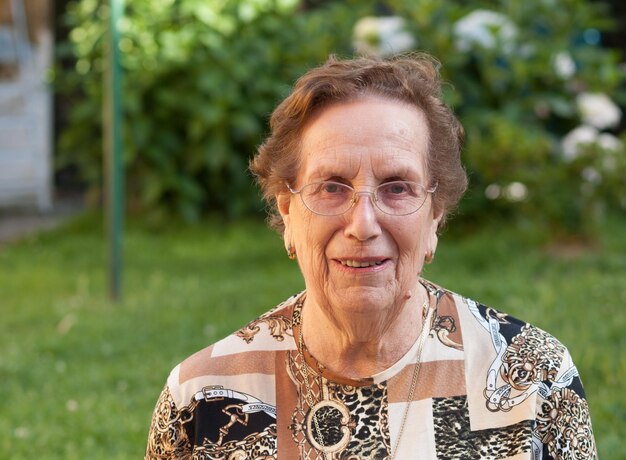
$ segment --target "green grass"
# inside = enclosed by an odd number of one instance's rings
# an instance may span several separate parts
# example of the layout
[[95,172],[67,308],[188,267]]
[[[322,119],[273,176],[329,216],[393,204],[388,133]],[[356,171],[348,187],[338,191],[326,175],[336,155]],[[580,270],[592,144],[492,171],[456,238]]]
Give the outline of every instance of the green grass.
[[[136,224],[129,226],[125,243],[124,301],[117,305],[106,300],[104,244],[97,219],[87,216],[57,231],[0,248],[0,459],[126,459],[142,457],[152,408],[171,368],[188,355],[232,331],[304,286],[294,263],[287,259],[278,237],[257,221],[225,224],[215,221],[192,227],[171,226],[167,231],[155,232]],[[613,219],[605,227],[594,250],[572,255],[551,255],[532,236],[496,225],[463,237],[443,234],[434,264],[428,267],[426,278],[529,321],[557,336],[568,346],[581,373],[589,398],[601,459],[626,459],[623,435],[626,416],[626,394],[623,383],[626,378],[626,319],[622,311],[626,297],[626,220]]]

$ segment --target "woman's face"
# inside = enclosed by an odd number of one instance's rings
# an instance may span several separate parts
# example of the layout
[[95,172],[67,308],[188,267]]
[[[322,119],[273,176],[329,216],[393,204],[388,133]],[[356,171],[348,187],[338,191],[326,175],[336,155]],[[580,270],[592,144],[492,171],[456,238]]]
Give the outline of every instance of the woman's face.
[[[307,298],[330,311],[331,316],[342,312],[349,314],[392,313],[401,307],[415,292],[426,253],[435,250],[437,242],[436,230],[440,217],[434,215],[430,194],[418,212],[404,216],[386,215],[373,204],[371,195],[363,194],[349,211],[339,216],[323,216],[314,214],[304,206],[299,196],[286,193],[277,197],[280,211],[285,223],[285,244],[294,246],[307,289]],[[414,107],[384,98],[369,97],[361,100],[333,105],[325,109],[309,122],[303,133],[300,169],[293,189],[315,182],[329,180],[349,184],[358,191],[370,191],[382,183],[397,180],[415,181],[426,188],[430,186],[425,167],[429,140],[429,130],[424,114]]]

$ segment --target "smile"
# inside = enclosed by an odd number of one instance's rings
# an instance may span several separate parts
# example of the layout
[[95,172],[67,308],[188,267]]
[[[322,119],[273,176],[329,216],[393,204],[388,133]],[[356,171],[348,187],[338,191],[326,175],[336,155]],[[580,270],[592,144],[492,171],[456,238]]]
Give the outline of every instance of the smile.
[[340,260],[341,265],[347,266],[353,268],[365,268],[369,267],[382,265],[384,262],[384,260],[376,261],[365,261],[345,260]]

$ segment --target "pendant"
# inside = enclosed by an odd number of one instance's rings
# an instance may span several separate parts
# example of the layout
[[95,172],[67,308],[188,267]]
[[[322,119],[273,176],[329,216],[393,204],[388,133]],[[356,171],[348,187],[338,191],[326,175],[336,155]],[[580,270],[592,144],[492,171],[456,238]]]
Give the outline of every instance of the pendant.
[[314,448],[324,453],[333,453],[345,449],[349,442],[351,437],[350,422],[350,414],[348,409],[342,402],[333,400],[322,400],[313,406],[308,412],[305,418],[306,435],[309,442]]

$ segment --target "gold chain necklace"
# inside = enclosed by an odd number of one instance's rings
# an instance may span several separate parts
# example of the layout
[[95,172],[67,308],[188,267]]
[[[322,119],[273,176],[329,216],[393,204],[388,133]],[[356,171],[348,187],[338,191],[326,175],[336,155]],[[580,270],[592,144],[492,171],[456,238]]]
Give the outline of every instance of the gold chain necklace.
[[[304,345],[302,329],[303,324],[301,318],[299,330],[299,338],[298,349],[302,365],[303,376],[305,381],[306,393],[305,397],[309,406],[309,410],[313,410],[315,404],[314,403],[312,393],[310,386],[307,367],[308,367],[304,357],[303,348]],[[316,413],[311,413],[320,445],[324,446],[324,442]],[[321,452],[326,460],[327,456],[326,452]]]
[[[399,433],[392,451],[391,460],[395,459],[405,427],[408,416],[409,406],[413,398],[421,364],[421,357],[423,349],[427,336],[426,331],[430,326],[434,309],[428,306],[428,297],[422,305],[422,311],[428,308],[427,314],[422,318],[423,322],[418,341],[416,357],[416,362],[412,378],[411,385],[405,406]],[[306,391],[305,397],[309,406],[309,410],[313,410],[314,405],[313,394],[310,385],[308,375],[308,366],[305,359],[303,350],[304,346],[303,335],[303,326],[302,315],[300,311],[300,319],[298,339],[298,351],[302,364],[302,369]],[[316,413],[311,414],[315,428],[319,444],[324,448],[324,442]],[[326,452],[322,452],[324,459],[328,458]]]

